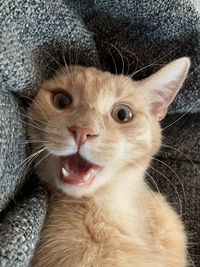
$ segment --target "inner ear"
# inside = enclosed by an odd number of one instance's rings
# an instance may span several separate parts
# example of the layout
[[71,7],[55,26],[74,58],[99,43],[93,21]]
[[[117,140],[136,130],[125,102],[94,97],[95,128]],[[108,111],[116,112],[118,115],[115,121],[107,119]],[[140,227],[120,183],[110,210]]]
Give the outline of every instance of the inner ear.
[[154,74],[140,82],[141,89],[147,93],[148,97],[148,104],[151,111],[156,117],[160,120],[164,118],[167,112],[169,106],[177,94],[181,87],[187,76],[190,65],[190,59],[186,57],[181,58],[171,62]]

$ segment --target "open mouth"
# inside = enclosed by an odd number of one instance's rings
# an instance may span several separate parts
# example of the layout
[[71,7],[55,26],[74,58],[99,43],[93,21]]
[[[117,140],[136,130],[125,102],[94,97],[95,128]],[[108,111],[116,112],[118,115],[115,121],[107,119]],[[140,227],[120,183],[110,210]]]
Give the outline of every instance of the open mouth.
[[59,160],[61,165],[60,178],[62,182],[67,183],[72,185],[83,186],[87,186],[91,185],[91,184],[94,179],[96,175],[101,169],[102,168],[98,166],[93,164],[85,159],[78,153],[65,157],[60,157]]

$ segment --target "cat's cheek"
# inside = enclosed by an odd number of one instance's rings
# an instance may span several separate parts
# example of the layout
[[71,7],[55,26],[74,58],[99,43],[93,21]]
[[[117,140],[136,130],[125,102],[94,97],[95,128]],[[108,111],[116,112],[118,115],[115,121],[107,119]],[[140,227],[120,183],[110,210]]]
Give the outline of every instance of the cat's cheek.
[[120,155],[123,161],[132,161],[138,159],[142,156],[149,152],[151,150],[153,141],[152,135],[152,131],[150,129],[146,128],[143,129],[130,135],[125,139],[121,142],[121,146],[119,148]]
[[57,165],[55,164],[54,160],[50,159],[46,159],[43,161],[38,165],[37,164],[36,173],[41,179],[41,181],[45,182],[50,188],[55,186],[55,182],[58,178],[59,173],[59,169]]
[[79,151],[80,155],[90,162],[99,166],[100,165],[102,165],[101,159],[98,157],[94,155],[96,154],[92,152],[92,145],[85,143],[87,144],[85,144],[82,146],[81,146]]
[[[91,162],[96,165],[102,167],[104,167],[110,164],[113,160],[115,157],[114,153],[109,152],[111,151],[106,151],[106,149],[100,148],[95,147],[95,144],[92,145],[86,144],[82,146],[79,151],[80,155],[90,162]],[[114,149],[111,149],[112,152],[114,152]],[[94,146],[94,150],[93,148]]]
[[60,147],[53,145],[51,147],[49,144],[47,148],[50,153],[56,156],[66,156],[77,153],[77,151],[78,149],[76,144],[73,138],[70,138],[65,144],[64,140],[62,146],[58,146]]

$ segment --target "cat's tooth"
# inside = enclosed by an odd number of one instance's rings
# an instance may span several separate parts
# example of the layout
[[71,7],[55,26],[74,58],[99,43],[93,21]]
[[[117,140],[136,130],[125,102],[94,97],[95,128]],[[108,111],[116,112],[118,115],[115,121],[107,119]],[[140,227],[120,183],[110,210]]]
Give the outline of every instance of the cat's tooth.
[[65,168],[63,166],[62,171],[62,173],[64,177],[68,177],[69,175],[69,174]]
[[83,181],[86,182],[90,179],[90,174],[88,174],[83,177]]

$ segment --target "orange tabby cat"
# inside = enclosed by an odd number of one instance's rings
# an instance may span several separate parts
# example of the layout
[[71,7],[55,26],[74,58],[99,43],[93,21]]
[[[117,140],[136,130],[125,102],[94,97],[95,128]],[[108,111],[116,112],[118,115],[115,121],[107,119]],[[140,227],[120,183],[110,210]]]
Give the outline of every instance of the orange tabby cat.
[[71,66],[60,71],[50,80],[44,82],[29,109],[29,124],[28,133],[33,144],[33,152],[38,151],[38,156],[36,164],[36,171],[38,175],[47,185],[51,196],[46,221],[32,263],[33,267],[111,267],[186,267],[186,238],[183,226],[178,216],[161,195],[150,190],[144,182],[145,172],[149,165],[152,157],[159,149],[161,141],[161,132],[159,121],[164,118],[168,107],[184,82],[190,65],[190,59],[182,58],[172,62],[153,75],[141,81],[134,81],[122,75],[115,75],[92,68],[77,66]]

